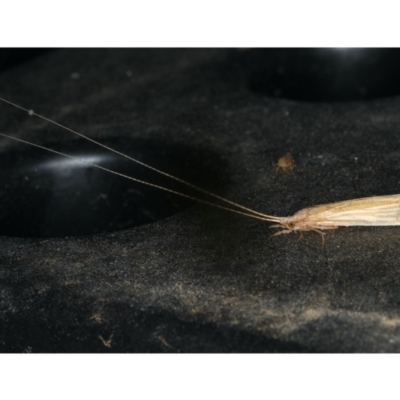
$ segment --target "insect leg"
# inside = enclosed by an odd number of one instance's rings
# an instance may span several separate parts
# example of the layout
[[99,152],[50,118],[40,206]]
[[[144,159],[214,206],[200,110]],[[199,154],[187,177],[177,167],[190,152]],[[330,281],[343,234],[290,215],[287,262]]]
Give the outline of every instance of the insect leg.
[[268,238],[271,239],[273,237],[283,234],[287,234],[293,231],[291,230],[282,230],[280,231],[275,233]]
[[311,229],[311,230],[316,232],[320,234],[321,235],[322,243],[322,248],[324,247],[325,243],[325,237],[324,239],[325,233],[320,230],[316,229]]
[[299,235],[298,241],[299,241],[303,238],[303,234],[301,230],[298,231]]

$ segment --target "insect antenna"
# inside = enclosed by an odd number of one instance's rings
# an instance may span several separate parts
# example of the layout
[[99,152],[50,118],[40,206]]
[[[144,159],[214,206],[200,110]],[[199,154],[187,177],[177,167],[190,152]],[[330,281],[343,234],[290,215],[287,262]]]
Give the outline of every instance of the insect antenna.
[[[259,217],[258,219],[275,222],[279,221],[279,217],[271,216],[254,210],[215,194],[186,181],[160,170],[114,149],[85,135],[48,118],[34,112],[0,97],[0,100],[12,106],[27,112],[31,116],[35,116],[50,123],[68,131],[85,139],[112,152],[128,159],[140,165],[181,183],[198,191],[241,209],[246,212],[240,212],[231,208],[222,206],[191,196],[163,187],[143,181],[137,179],[105,168],[95,164],[91,164],[93,166],[124,177],[149,186],[157,187],[157,188],[189,198],[193,200],[240,214],[248,216]],[[3,134],[1,134],[2,136],[44,149],[63,156],[74,158],[87,164],[90,164],[87,161],[70,156],[66,154],[55,151],[39,145]]]
[[0,136],[1,136],[32,146],[66,157],[84,163],[93,167],[98,168],[107,172],[139,183],[145,185],[159,189],[168,192],[214,207],[218,208],[238,214],[261,220],[270,221],[277,221],[279,217],[268,216],[262,217],[261,216],[237,210],[214,203],[192,196],[155,184],[138,179],[130,176],[93,163],[87,161],[87,160],[69,155],[28,141],[10,136],[0,132]]

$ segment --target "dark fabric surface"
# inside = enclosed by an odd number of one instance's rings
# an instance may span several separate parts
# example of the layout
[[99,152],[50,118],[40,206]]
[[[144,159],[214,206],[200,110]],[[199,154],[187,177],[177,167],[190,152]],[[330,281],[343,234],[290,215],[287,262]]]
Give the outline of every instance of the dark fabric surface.
[[[396,352],[400,350],[400,227],[356,227],[327,231],[325,248],[316,233],[282,235],[268,241],[270,224],[191,202],[99,172],[59,160],[52,154],[1,138],[0,295],[0,352]],[[251,50],[193,50],[66,49],[50,51],[3,71],[0,76],[0,96],[41,114],[241,204],[272,215],[287,216],[307,206],[367,196],[400,193],[400,97],[395,97],[396,82],[380,53],[362,54],[361,65],[351,57],[334,65],[335,53],[329,55],[327,64],[283,52],[258,53]],[[68,133],[4,104],[0,104],[0,132],[81,156],[89,153],[91,161],[167,186],[169,182],[131,163],[114,158]],[[289,150],[297,162],[294,170],[276,170],[274,163]],[[364,68],[358,79],[344,79],[360,69]]]

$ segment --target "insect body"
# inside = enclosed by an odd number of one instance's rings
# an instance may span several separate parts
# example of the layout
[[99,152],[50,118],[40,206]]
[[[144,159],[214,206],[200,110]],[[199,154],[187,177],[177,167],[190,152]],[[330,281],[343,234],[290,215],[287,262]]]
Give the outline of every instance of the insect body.
[[303,209],[295,213],[293,216],[280,218],[277,225],[271,226],[285,229],[276,233],[273,236],[294,231],[315,231],[323,235],[322,230],[336,229],[340,226],[393,226],[400,225],[400,193],[395,195],[377,196],[350,200],[320,205]]
[[[271,228],[282,228],[272,236],[293,232],[314,231],[321,234],[323,240],[324,230],[336,229],[340,226],[379,226],[400,225],[400,194],[370,197],[319,205],[303,209],[288,217],[281,217],[265,214],[224,198],[174,176],[166,173],[96,141],[82,134],[49,119],[8,101],[0,98],[4,102],[49,122],[67,130],[74,134],[92,142],[156,172],[192,188],[216,200],[210,201],[196,197],[126,175],[52,149],[1,133],[0,136],[14,140],[85,163],[108,172],[142,184],[150,186],[215,207],[252,218],[275,223]],[[288,157],[284,156],[286,162]],[[293,162],[288,163],[293,166]]]

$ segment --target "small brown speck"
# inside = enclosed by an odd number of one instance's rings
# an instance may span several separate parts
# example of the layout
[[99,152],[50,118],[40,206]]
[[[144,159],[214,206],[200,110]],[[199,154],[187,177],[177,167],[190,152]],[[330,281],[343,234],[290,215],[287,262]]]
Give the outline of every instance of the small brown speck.
[[155,337],[165,346],[171,349],[172,349],[172,346],[166,341],[164,337],[160,335],[156,335]]
[[100,313],[97,313],[93,314],[90,318],[90,320],[92,320],[97,323],[99,323],[103,322],[103,318],[101,314]]
[[290,152],[287,152],[284,156],[280,157],[275,165],[277,169],[291,169],[295,166],[295,162],[293,156]]
[[112,333],[108,340],[104,339],[101,335],[97,337],[99,337],[99,338],[102,342],[105,347],[110,348],[111,348],[112,341],[113,335]]

